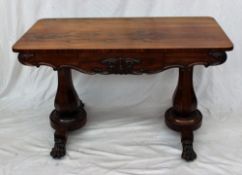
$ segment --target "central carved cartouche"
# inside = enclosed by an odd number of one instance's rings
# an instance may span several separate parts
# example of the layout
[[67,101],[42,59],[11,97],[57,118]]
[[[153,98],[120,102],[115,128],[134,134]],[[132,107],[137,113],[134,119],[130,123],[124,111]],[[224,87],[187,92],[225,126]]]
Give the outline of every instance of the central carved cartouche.
[[102,61],[102,64],[106,66],[105,70],[100,71],[99,73],[110,74],[136,74],[136,70],[135,72],[134,67],[135,65],[140,63],[140,60],[131,58],[109,58],[111,59],[106,59]]

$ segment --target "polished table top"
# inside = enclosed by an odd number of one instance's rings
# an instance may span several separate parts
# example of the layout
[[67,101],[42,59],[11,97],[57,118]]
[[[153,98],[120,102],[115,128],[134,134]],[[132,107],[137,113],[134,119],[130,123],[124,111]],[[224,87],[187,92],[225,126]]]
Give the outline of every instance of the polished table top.
[[189,49],[196,50],[212,49],[217,50],[230,50],[234,47],[231,42],[218,24],[213,18],[207,17],[156,17],[154,18],[97,18],[53,19],[44,19],[40,20],[14,45],[13,50],[17,52],[28,51],[66,51],[73,50],[77,51],[88,50],[121,50],[168,50],[172,49],[179,50]]

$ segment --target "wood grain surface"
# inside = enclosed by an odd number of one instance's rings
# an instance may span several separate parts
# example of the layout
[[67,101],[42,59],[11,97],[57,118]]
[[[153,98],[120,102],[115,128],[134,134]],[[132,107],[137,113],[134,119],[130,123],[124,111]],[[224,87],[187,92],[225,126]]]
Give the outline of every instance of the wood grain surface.
[[40,20],[28,31],[24,35],[13,47],[13,50],[17,52],[26,51],[51,51],[90,50],[115,50],[119,49],[128,50],[151,50],[190,49],[204,49],[229,50],[233,49],[233,45],[219,25],[213,18],[209,17],[157,17],[155,18],[103,18],[57,19],[44,19]]

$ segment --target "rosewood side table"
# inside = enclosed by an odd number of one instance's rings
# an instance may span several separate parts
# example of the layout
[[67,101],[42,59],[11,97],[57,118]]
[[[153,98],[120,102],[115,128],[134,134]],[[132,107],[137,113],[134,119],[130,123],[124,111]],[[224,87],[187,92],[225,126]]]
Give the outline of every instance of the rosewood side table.
[[52,158],[60,158],[64,156],[66,152],[66,148],[67,132],[80,128],[86,123],[86,113],[84,109],[84,105],[78,96],[74,88],[71,75],[71,68],[87,74],[151,74],[160,72],[170,68],[179,68],[179,77],[178,84],[173,97],[173,105],[165,114],[165,121],[168,127],[176,131],[181,132],[181,140],[183,147],[182,158],[188,161],[196,159],[196,154],[193,149],[193,131],[201,126],[202,118],[202,114],[197,108],[197,101],[193,86],[193,67],[196,65],[218,65],[224,63],[226,59],[226,51],[233,50],[233,45],[226,35],[214,19],[209,17],[169,17],[167,18],[95,18],[73,19],[43,19],[38,21],[13,47],[13,51],[20,53],[18,59],[22,64],[34,66],[46,65],[51,67],[58,72],[58,86],[55,101],[55,110],[51,113],[50,118],[51,125],[55,130],[55,143],[51,153]]

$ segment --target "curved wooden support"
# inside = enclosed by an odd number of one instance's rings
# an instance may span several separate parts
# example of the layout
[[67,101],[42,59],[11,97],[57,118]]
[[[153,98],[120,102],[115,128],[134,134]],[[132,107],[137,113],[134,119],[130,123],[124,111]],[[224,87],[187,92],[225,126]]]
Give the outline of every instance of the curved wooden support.
[[81,103],[77,93],[73,85],[71,73],[70,69],[66,68],[61,68],[63,69],[58,70],[58,85],[57,92],[55,100],[55,110],[61,113],[71,113],[77,111],[78,109],[81,105]]
[[165,115],[166,122],[167,126],[176,131],[177,131],[181,132],[182,142],[183,147],[182,158],[188,161],[194,160],[196,158],[196,154],[193,149],[193,130],[198,129],[201,125],[202,119],[202,115],[198,109],[197,111],[197,101],[193,86],[192,75],[193,77],[193,69],[192,67],[190,68],[180,68],[179,71],[179,77],[178,84],[173,97],[173,107],[168,110]]
[[179,71],[179,75],[178,84],[173,97],[173,105],[174,109],[177,113],[185,115],[190,113],[196,110],[197,106],[197,101],[196,96],[194,90],[192,76],[193,78],[193,67],[189,68],[180,68]]
[[72,81],[71,73],[70,69],[66,68],[61,68],[63,69],[58,70],[58,85],[57,92],[55,100],[55,110],[51,113],[50,118],[51,126],[56,130],[55,133],[55,144],[50,154],[54,158],[60,158],[64,156],[66,151],[65,146],[67,138],[67,132],[70,131],[75,130],[84,126],[86,122],[86,113],[83,107],[84,107],[83,103],[80,100],[74,88]]

